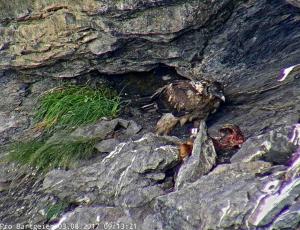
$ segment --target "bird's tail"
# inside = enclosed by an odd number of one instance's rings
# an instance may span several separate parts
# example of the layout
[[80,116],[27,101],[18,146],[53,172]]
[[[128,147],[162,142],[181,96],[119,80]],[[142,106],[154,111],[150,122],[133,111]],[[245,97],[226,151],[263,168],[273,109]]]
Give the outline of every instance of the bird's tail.
[[151,97],[152,100],[156,99],[159,95],[161,95],[166,88],[166,86],[164,86],[160,88],[156,90],[156,91]]
[[157,105],[154,101],[153,103],[147,104],[141,107],[142,110],[147,111],[153,110],[157,110]]
[[130,105],[136,107],[142,107],[146,105],[147,105],[152,102],[152,100],[150,96],[141,97],[137,95],[135,96],[133,96],[129,99],[125,98],[121,98],[121,101],[125,104]]

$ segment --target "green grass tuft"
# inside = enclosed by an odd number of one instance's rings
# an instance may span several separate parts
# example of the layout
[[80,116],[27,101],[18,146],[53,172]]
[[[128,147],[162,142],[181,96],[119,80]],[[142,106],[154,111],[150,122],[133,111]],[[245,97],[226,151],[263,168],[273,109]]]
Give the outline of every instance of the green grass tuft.
[[13,161],[17,161],[17,162],[22,164],[26,164],[29,162],[32,155],[32,154],[44,145],[44,141],[40,140],[32,140],[28,142],[23,142],[15,143],[10,146],[11,148],[10,153],[8,156],[8,160]]
[[[92,123],[103,117],[113,118],[117,116],[119,112],[120,102],[119,96],[113,91],[109,89],[93,89],[88,87],[70,86],[53,89],[45,93],[40,99],[40,105],[37,110],[36,117],[36,128],[40,129],[45,131],[43,139],[42,138],[20,143],[13,144],[8,158],[9,161],[16,161],[22,164],[27,164],[37,168],[40,171],[49,171],[50,169],[59,168],[67,169],[76,166],[79,160],[83,160],[91,158],[94,152],[94,147],[96,140],[92,139],[81,139],[70,137],[71,130],[85,124]],[[63,134],[61,130],[65,130]]]
[[102,89],[93,89],[86,86],[85,87],[73,86],[69,86],[67,87],[57,88],[52,90],[41,97],[40,104],[36,114],[37,125],[46,129],[50,129],[56,126],[65,127],[77,127],[83,124],[92,123],[103,117],[115,117],[118,115],[120,106],[120,98],[116,93],[110,89],[100,88]]
[[69,203],[65,201],[61,201],[57,203],[48,207],[46,214],[47,221],[52,220],[60,216],[65,210],[69,205]]
[[14,145],[9,155],[9,160],[13,160],[18,162],[22,164],[26,164],[30,165],[34,167],[40,171],[48,171],[51,169],[57,168],[68,169],[76,166],[79,160],[86,160],[92,157],[94,150],[95,140],[75,140],[71,141],[62,139],[61,141],[48,141],[44,143],[41,141],[37,141],[35,140],[23,143],[18,143]]

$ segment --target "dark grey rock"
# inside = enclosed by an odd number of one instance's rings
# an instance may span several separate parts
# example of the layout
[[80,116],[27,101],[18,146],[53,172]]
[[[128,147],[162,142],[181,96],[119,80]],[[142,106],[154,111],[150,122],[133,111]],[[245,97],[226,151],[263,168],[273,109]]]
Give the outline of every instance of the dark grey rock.
[[157,198],[155,205],[155,211],[161,215],[161,220],[164,225],[165,229],[201,229],[205,230],[212,229],[242,229],[245,225],[245,217],[255,206],[254,202],[259,196],[260,192],[259,188],[263,182],[255,175],[267,171],[271,165],[264,162],[250,162],[248,163],[237,163],[218,166],[209,174],[202,177],[193,183],[177,191]]
[[125,131],[123,132],[125,137],[126,138],[124,139],[129,138],[138,133],[142,128],[142,127],[135,122],[131,120],[128,122],[128,126],[127,126]]
[[59,83],[54,80],[48,79],[40,79],[34,76],[25,76],[8,71],[0,78],[0,145],[5,145],[11,142],[16,141],[20,141],[30,137],[32,138],[36,133],[29,131],[32,126],[32,122],[33,116],[35,112],[36,104],[38,97],[46,91],[57,84]]
[[114,119],[109,119],[103,118],[105,119],[100,119],[99,122],[81,127],[78,128],[70,134],[71,138],[97,138],[98,140],[102,140],[113,137],[116,132],[118,137],[118,138],[122,140],[126,140],[132,137],[141,130],[141,126],[137,125],[134,121],[129,121],[122,119],[118,118]]
[[42,180],[37,175],[35,171],[27,167],[22,167],[2,162],[0,164],[0,187],[0,208],[1,224],[6,224],[12,226],[12,229],[16,229],[21,228],[22,225],[44,223],[47,221],[46,212],[48,207],[52,204],[56,202],[55,198],[53,196],[42,193],[40,190],[42,184]]
[[[31,4],[31,0],[27,0],[20,5],[13,2],[6,3],[0,10],[0,20],[7,22],[2,27],[0,44],[5,42],[9,44],[6,49],[0,51],[2,56],[0,63],[1,69],[17,69],[23,72],[34,73],[42,76],[73,77],[97,69],[101,72],[108,73],[119,73],[148,70],[161,63],[173,66],[190,66],[189,62],[201,52],[207,39],[208,30],[205,26],[210,25],[217,14],[221,11],[226,15],[219,21],[224,21],[235,3],[229,0],[200,2],[196,1],[164,1],[160,0],[132,1],[92,1],[88,3],[81,1],[77,2],[67,1],[63,3],[47,1],[43,3]],[[189,37],[180,37],[185,32],[190,32]],[[200,30],[196,35],[194,30]]]
[[191,156],[186,159],[180,168],[176,178],[175,188],[178,189],[189,183],[194,182],[206,174],[212,169],[216,162],[216,158],[217,156],[211,139],[207,135],[206,123],[202,120],[199,127],[199,131],[196,138],[194,142],[193,149]]
[[[51,225],[52,230],[57,230],[69,228],[72,229],[98,229],[100,230],[112,228],[112,226],[117,226],[117,224],[121,225],[126,223],[119,221],[120,217],[127,216],[121,208],[100,206],[96,206],[94,207],[79,207],[72,211],[66,213],[62,217],[58,223]],[[137,223],[132,222],[132,226]]]
[[297,206],[300,189],[300,178],[292,178],[291,180],[285,181],[276,180],[276,179],[268,181],[265,185],[263,189],[264,193],[257,200],[257,204],[251,213],[251,214],[247,220],[249,224],[259,227],[264,227],[270,225],[274,220],[274,226],[279,225],[286,224],[283,218],[291,218],[291,216],[295,216],[294,221],[291,222],[289,228],[298,224],[295,220],[299,220],[299,214],[295,215],[295,207]]
[[[225,123],[233,123],[239,126],[244,133],[246,137],[263,134],[284,125],[291,125],[299,121],[300,109],[300,92],[299,90],[300,84],[299,78],[295,73],[283,82],[277,82],[276,79],[281,68],[299,63],[300,52],[298,48],[300,44],[300,40],[296,38],[300,32],[298,16],[299,16],[299,8],[294,7],[284,1],[264,1],[249,1],[239,5],[232,13],[229,20],[218,30],[216,30],[214,35],[209,41],[200,64],[196,66],[194,71],[199,73],[199,76],[216,79],[225,83],[225,94],[227,102],[215,115],[214,119],[209,125],[211,132],[216,131]],[[289,36],[284,35],[288,31]]]
[[296,7],[299,7],[300,9],[300,1],[298,0],[287,0],[287,2],[288,2]]
[[2,192],[9,189],[10,187],[10,183],[12,182],[8,181],[0,181],[0,192]]
[[141,139],[134,141],[130,141],[126,143],[121,143],[107,156],[101,162],[97,162],[89,166],[83,167],[76,170],[65,171],[61,170],[53,170],[46,175],[43,186],[46,193],[54,194],[62,199],[66,199],[73,202],[84,201],[84,203],[90,203],[106,205],[117,205],[123,207],[140,207],[149,203],[156,197],[165,193],[170,187],[165,173],[179,163],[178,148],[173,145],[179,142],[178,138],[164,137],[159,137],[150,133],[145,135]]
[[264,160],[272,163],[279,164],[283,164],[283,165],[287,164],[293,153],[296,149],[295,145],[289,141],[289,134],[291,130],[291,126],[286,126],[273,130],[265,134],[254,137],[249,138],[242,146],[240,150],[229,160],[233,163],[236,162],[246,162],[260,160]]
[[118,140],[114,139],[106,139],[108,140],[104,140],[96,144],[95,147],[99,152],[105,152],[107,153],[113,151],[115,148],[120,142]]
[[142,225],[142,229],[145,230],[163,230],[163,227],[161,222],[160,221],[159,217],[156,215],[148,215],[144,220],[143,224]]
[[300,218],[300,214],[299,212],[300,206],[299,202],[297,202],[291,206],[288,211],[284,212],[280,215],[276,219],[271,226],[270,229],[299,229]]
[[116,128],[119,124],[124,125],[125,123],[125,127],[123,126],[125,128],[127,127],[128,123],[129,122],[125,121],[117,119],[110,120],[106,119],[101,119],[98,123],[94,124],[92,124],[82,127],[77,128],[76,130],[71,133],[71,136],[75,138],[96,138],[102,140],[107,138],[110,133],[112,135]]

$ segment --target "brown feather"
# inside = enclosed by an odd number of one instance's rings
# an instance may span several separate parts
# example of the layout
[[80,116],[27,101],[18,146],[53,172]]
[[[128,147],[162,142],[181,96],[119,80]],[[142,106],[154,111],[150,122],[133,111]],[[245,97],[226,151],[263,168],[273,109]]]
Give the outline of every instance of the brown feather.
[[182,125],[189,121],[192,121],[196,119],[206,119],[209,114],[217,110],[220,105],[221,100],[214,95],[207,92],[211,92],[208,90],[212,83],[206,82],[205,81],[196,83],[189,81],[177,81],[160,88],[153,94],[152,99],[156,101],[159,111],[163,113],[172,113],[173,116],[177,118],[176,124],[170,125],[173,127],[170,127],[169,121],[160,120],[160,127],[166,126],[166,133],[169,133],[174,126],[179,122]]

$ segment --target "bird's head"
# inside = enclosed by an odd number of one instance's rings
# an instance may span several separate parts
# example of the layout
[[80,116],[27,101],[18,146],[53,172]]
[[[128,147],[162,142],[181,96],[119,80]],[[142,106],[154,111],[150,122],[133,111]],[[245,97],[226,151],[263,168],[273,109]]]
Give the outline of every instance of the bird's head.
[[208,95],[211,95],[209,96],[214,97],[219,99],[223,101],[224,103],[225,101],[225,97],[223,91],[223,87],[221,83],[217,82],[212,82],[212,83],[208,85],[207,89]]
[[191,82],[194,88],[201,94],[203,94],[208,96],[211,98],[217,98],[225,102],[225,97],[223,93],[223,85],[220,83],[215,81],[213,82],[208,81],[204,80],[199,80],[201,81],[193,81]]
[[203,81],[191,81],[192,86],[201,94],[205,91],[206,85],[207,83]]

